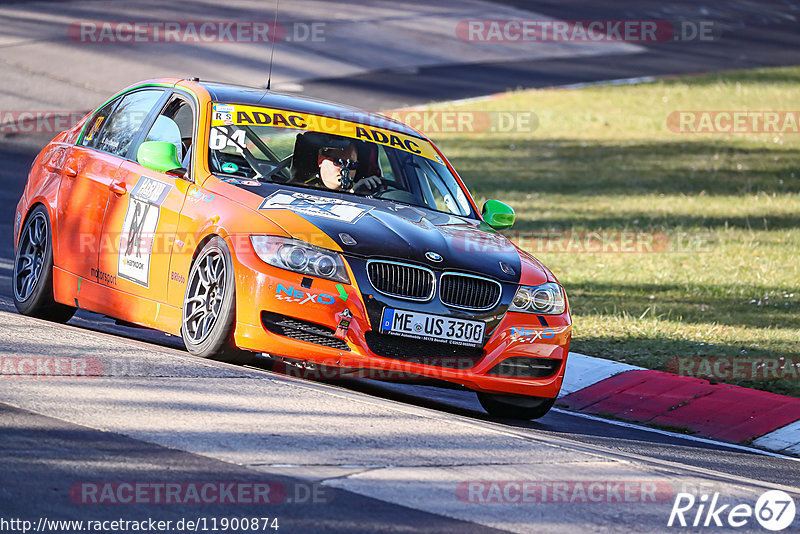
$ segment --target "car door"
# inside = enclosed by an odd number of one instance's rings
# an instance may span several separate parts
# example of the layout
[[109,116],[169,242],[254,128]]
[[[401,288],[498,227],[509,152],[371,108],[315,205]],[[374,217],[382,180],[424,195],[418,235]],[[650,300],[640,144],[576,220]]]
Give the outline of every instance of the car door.
[[188,167],[195,119],[191,101],[174,93],[156,116],[152,117],[132,147],[128,159],[121,165],[109,199],[102,231],[101,241],[116,244],[114,248],[102,247],[99,258],[99,270],[116,274],[115,290],[137,297],[138,312],[122,300],[120,309],[112,310],[115,316],[126,317],[136,322],[155,326],[158,309],[143,303],[141,299],[161,303],[166,302],[172,244],[177,230],[179,216],[189,187],[190,171],[184,177],[161,172],[145,167],[136,160],[136,151],[143,141],[165,141],[175,144],[179,160]]
[[59,186],[57,213],[58,219],[58,243],[54,260],[56,266],[86,279],[98,281],[98,254],[103,245],[101,241],[101,233],[111,186],[131,142],[151,109],[163,94],[163,90],[153,89],[129,93],[108,103],[93,116],[79,142],[69,150],[61,167],[62,179]]

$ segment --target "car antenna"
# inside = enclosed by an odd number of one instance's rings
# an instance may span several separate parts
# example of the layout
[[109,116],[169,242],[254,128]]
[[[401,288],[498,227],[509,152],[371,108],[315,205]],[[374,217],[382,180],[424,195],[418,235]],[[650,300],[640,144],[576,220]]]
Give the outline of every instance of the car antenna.
[[279,0],[276,0],[274,21],[273,26],[272,43],[270,59],[269,66],[268,81],[266,86],[266,90],[270,90],[271,84],[271,78],[273,63],[275,44],[277,37],[277,22],[278,14]]

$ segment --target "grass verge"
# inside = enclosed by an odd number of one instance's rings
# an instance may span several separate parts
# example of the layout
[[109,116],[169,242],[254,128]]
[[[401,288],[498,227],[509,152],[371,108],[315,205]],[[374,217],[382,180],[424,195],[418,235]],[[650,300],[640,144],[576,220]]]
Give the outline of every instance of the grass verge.
[[[447,108],[465,111],[535,112],[539,125],[532,131],[431,134],[452,161],[479,202],[494,197],[511,203],[517,213],[516,232],[552,235],[556,232],[576,232],[577,240],[566,252],[537,240],[519,242],[550,267],[567,289],[574,317],[573,351],[662,370],[673,357],[767,358],[790,364],[800,360],[800,133],[676,133],[666,126],[670,113],[683,110],[795,110],[800,99],[800,68],[782,68],[673,79],[633,86],[513,92],[495,99]],[[587,252],[583,238],[591,232],[632,232],[655,237],[661,245],[651,252]],[[722,376],[721,381],[800,397],[800,381],[782,369],[755,381]]]

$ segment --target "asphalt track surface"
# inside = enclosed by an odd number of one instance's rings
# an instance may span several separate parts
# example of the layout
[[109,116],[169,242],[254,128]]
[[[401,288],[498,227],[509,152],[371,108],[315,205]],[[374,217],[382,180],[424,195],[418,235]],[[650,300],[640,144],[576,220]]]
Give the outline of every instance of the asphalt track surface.
[[[794,9],[788,3],[752,5],[738,1],[712,14],[727,24],[727,39],[705,44],[702,50],[677,43],[655,44],[642,54],[619,56],[601,62],[594,58],[559,59],[422,68],[404,72],[374,72],[353,76],[303,81],[306,92],[367,107],[418,104],[433,100],[474,97],[519,86],[536,87],[652,75],[710,71],[797,63],[800,58],[800,37],[796,23],[780,15]],[[58,493],[77,480],[252,480],[261,476],[252,467],[194,452],[192,447],[159,446],[158,441],[138,438],[45,415],[48,410],[20,409],[11,393],[0,395],[0,410],[0,516],[76,517],[76,507]],[[800,462],[591,418],[555,410],[537,422],[521,423],[491,420],[480,408],[471,392],[353,380],[310,385],[368,402],[433,412],[447,424],[467,421],[512,433],[519,433],[579,451],[596,448],[609,457],[674,471],[678,465],[707,481],[736,477],[753,485],[760,482],[796,488],[800,485]],[[327,506],[276,506],[274,514],[285,519],[285,531],[313,531],[362,532],[394,531],[479,532],[492,530],[485,526],[398,503],[397,498],[372,498],[345,488],[335,488],[336,496]],[[11,311],[12,215],[31,162],[48,138],[40,136],[5,137],[0,145],[0,214],[0,235],[9,237],[0,241],[0,311]],[[603,8],[576,8],[573,2],[508,2],[503,3],[566,19],[655,17],[693,19],[702,17],[695,2],[678,3],[666,14],[654,3],[638,3],[634,11],[623,2],[604,3]],[[70,323],[71,327],[96,332],[103,342],[147,353],[152,350],[187,358],[179,340],[154,332],[117,326],[109,319],[82,310]],[[125,516],[137,512],[164,519],[197,514],[196,506],[125,508]],[[121,512],[112,506],[79,513],[81,518],[117,518]],[[38,326],[44,341],[58,341],[62,327]],[[272,377],[266,360],[256,360],[246,371]],[[289,485],[302,479],[289,473],[269,475]],[[223,516],[242,512],[241,508],[216,507],[213,514]],[[15,354],[8,331],[0,353]],[[581,525],[589,528],[591,518]],[[115,386],[124,391],[123,381]]]

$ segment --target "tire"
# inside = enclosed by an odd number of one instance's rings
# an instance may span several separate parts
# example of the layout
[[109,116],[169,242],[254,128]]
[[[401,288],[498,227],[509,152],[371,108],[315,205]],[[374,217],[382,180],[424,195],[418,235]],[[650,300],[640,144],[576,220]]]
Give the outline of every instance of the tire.
[[528,420],[537,419],[543,417],[553,406],[555,402],[556,398],[526,397],[521,397],[498,395],[481,392],[477,392],[478,399],[483,408],[491,415],[496,417],[509,419]]
[[214,237],[205,244],[190,268],[183,305],[181,333],[186,348],[191,354],[202,357],[232,363],[245,363],[253,358],[253,354],[237,348],[233,340],[235,325],[235,279],[232,258],[227,246],[222,238]]
[[52,228],[47,210],[44,206],[38,205],[29,214],[21,231],[15,258],[12,280],[14,304],[21,314],[62,323],[70,319],[77,312],[76,308],[58,303],[53,298],[53,265]]

